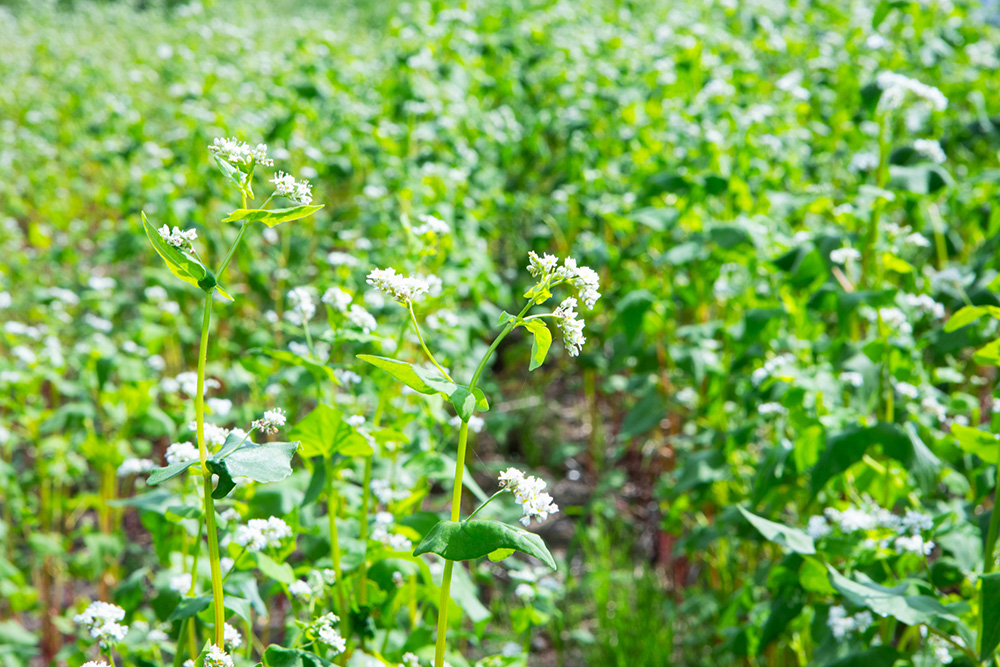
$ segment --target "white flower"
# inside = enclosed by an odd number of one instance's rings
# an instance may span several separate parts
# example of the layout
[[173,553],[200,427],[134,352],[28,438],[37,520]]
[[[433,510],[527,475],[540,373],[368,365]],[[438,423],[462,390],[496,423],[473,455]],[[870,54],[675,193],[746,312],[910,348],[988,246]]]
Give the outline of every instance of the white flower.
[[912,294],[904,294],[902,298],[904,302],[907,306],[925,311],[929,313],[936,319],[942,319],[945,315],[945,309],[944,305],[937,302],[931,297],[925,294],[916,295]]
[[331,648],[334,654],[339,654],[346,650],[346,641],[333,626],[339,622],[339,617],[331,613],[328,613],[318,618],[309,625],[308,632],[309,634],[316,637],[330,648]]
[[380,291],[393,298],[400,303],[405,304],[416,300],[429,292],[430,287],[427,281],[415,276],[407,277],[397,273],[393,268],[383,269],[375,268],[368,274],[366,282]]
[[359,265],[360,261],[354,256],[344,252],[338,251],[331,251],[326,258],[327,262],[332,266],[342,266],[353,267]]
[[927,413],[933,416],[940,421],[943,421],[947,416],[947,410],[934,396],[928,396],[921,400],[921,408]]
[[405,667],[419,667],[420,664],[419,659],[415,654],[411,652],[406,652],[402,657],[402,662]]
[[168,465],[184,462],[199,460],[200,456],[198,448],[193,445],[189,440],[184,442],[173,443],[168,446],[165,454],[165,458]]
[[894,386],[897,392],[903,396],[912,399],[916,399],[919,394],[918,388],[911,384],[906,382],[896,382]]
[[193,578],[191,573],[182,573],[182,574],[175,576],[170,579],[169,586],[170,590],[184,594],[191,589]]
[[98,641],[102,649],[107,650],[112,646],[122,641],[127,633],[128,627],[118,623],[124,619],[125,613],[122,608],[112,604],[94,600],[85,611],[74,616],[74,622],[86,626],[92,638]]
[[297,181],[292,175],[279,171],[276,176],[269,181],[275,185],[275,194],[286,197],[297,204],[304,205],[310,204],[312,200],[311,186],[307,180]]
[[175,226],[172,230],[166,225],[157,230],[160,236],[167,244],[180,249],[191,249],[193,243],[197,238],[197,232],[195,229],[183,230]]
[[347,313],[347,319],[352,325],[362,330],[366,335],[377,329],[377,321],[366,309],[361,306],[356,304],[352,304]]
[[498,481],[501,489],[510,490],[521,505],[523,515],[520,522],[527,527],[532,518],[541,521],[546,520],[550,514],[556,514],[559,510],[558,506],[552,502],[552,497],[544,490],[546,483],[541,479],[531,476],[525,476],[519,469],[509,468],[499,475]]
[[914,232],[904,237],[903,242],[907,244],[922,248],[930,247],[931,243],[925,236],[917,232]]
[[294,596],[307,601],[312,597],[313,593],[312,587],[305,581],[301,580],[297,580],[289,585],[289,592]]
[[412,228],[413,233],[419,236],[427,234],[432,234],[440,236],[448,234],[451,230],[448,224],[432,215],[423,214],[418,217],[422,224]]
[[117,471],[118,477],[124,477],[135,474],[141,474],[151,471],[155,466],[155,462],[150,459],[140,458],[129,458],[122,462]]
[[814,540],[819,539],[831,533],[832,529],[828,524],[825,518],[821,515],[814,515],[816,516],[811,516],[807,524],[806,532]]
[[88,287],[93,290],[101,292],[113,289],[118,283],[112,278],[104,276],[91,276],[88,280]]
[[352,302],[353,296],[348,292],[338,287],[331,287],[325,291],[321,298],[322,303],[328,305],[335,310],[339,312],[344,312]]
[[230,399],[218,398],[208,398],[206,402],[209,408],[212,413],[221,417],[228,415],[232,408],[233,404]]
[[[225,443],[231,431],[225,428],[209,422],[203,422],[203,431],[206,444],[216,446],[220,446]],[[197,422],[193,421],[188,423],[188,428],[192,431],[197,432]]]
[[394,585],[398,588],[402,587],[405,583],[404,575],[399,571],[393,571],[392,578]]
[[878,167],[879,163],[879,158],[876,154],[869,152],[860,152],[853,155],[849,165],[849,169],[857,172],[870,171]]
[[362,382],[361,376],[353,371],[342,369],[334,369],[334,375],[340,383],[345,385],[358,384]]
[[235,138],[216,138],[209,147],[210,152],[232,164],[247,164],[253,162],[267,166],[273,166],[273,160],[267,159],[267,145],[259,144],[254,148]]
[[762,416],[768,416],[774,414],[786,414],[786,409],[780,403],[772,402],[768,402],[758,406],[758,413]]
[[866,611],[861,612],[851,617],[847,616],[846,610],[841,606],[830,607],[827,623],[835,639],[841,640],[851,633],[865,630],[872,624],[873,618],[870,612]]
[[243,642],[242,634],[234,627],[228,623],[224,623],[224,645],[231,650],[239,649]]
[[399,500],[406,499],[410,495],[408,491],[392,489],[391,484],[388,480],[380,479],[372,480],[370,488],[373,494],[382,504],[387,505]]
[[204,660],[204,667],[234,667],[233,659],[224,650],[213,644],[209,648]]
[[262,432],[270,434],[276,433],[279,427],[284,426],[286,422],[286,417],[281,408],[274,409],[265,411],[262,418],[254,421],[252,424],[253,428],[260,429]]
[[0,309],[6,309],[10,307],[12,303],[12,298],[9,292],[0,292]]
[[348,425],[352,427],[357,428],[361,426],[366,422],[366,418],[362,415],[352,415],[345,420]]
[[598,290],[599,284],[599,275],[593,270],[585,266],[578,266],[574,258],[564,258],[562,266],[558,266],[558,258],[549,254],[544,254],[540,257],[530,250],[527,270],[532,276],[537,278],[540,284],[548,282],[551,287],[562,282],[567,282],[577,288],[581,300],[588,309],[592,309],[601,295]]
[[583,336],[585,322],[577,318],[578,314],[575,309],[577,305],[576,298],[568,297],[555,309],[554,314],[557,319],[557,326],[561,332],[566,350],[570,356],[577,356],[587,339]]
[[879,101],[879,107],[886,110],[892,110],[900,107],[907,93],[911,93],[926,102],[933,108],[939,111],[947,109],[948,100],[939,89],[922,83],[914,79],[889,71],[880,72],[876,78],[877,86],[883,90],[882,95]]
[[841,373],[839,377],[841,381],[856,388],[863,386],[864,380],[863,375],[859,372],[853,371],[846,371]]
[[912,333],[912,327],[907,321],[906,315],[899,309],[895,307],[886,307],[878,309],[878,315],[887,326],[904,334]]
[[912,553],[927,556],[933,551],[935,544],[933,541],[926,541],[919,535],[901,536],[897,537],[895,541],[895,546],[898,553]]
[[933,529],[933,520],[929,515],[913,510],[908,510],[900,522],[900,532],[910,531],[914,534]]
[[239,526],[234,541],[241,546],[252,552],[258,552],[268,547],[279,547],[282,540],[291,536],[292,532],[289,526],[281,519],[273,516],[266,519],[251,519],[246,526]]
[[861,253],[856,249],[848,247],[844,247],[842,248],[838,248],[830,252],[830,258],[831,262],[841,265],[845,264],[848,260],[859,260],[861,257]]
[[305,325],[316,314],[316,307],[308,290],[303,287],[296,287],[289,291],[287,296],[292,306],[292,310],[288,315],[289,319],[294,323],[300,325]]
[[935,140],[918,139],[913,142],[913,147],[916,152],[922,155],[934,163],[941,164],[948,160],[939,142]]
[[109,667],[106,662],[102,661],[89,661],[84,663],[81,667]]

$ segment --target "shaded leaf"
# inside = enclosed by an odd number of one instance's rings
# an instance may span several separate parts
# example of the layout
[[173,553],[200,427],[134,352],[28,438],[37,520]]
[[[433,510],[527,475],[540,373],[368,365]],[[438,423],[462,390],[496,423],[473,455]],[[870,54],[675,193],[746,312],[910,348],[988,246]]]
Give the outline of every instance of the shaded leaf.
[[804,531],[771,521],[750,512],[741,506],[737,506],[740,512],[767,540],[779,545],[783,546],[796,553],[808,555],[816,553],[813,541]]
[[462,522],[442,521],[433,528],[412,553],[417,556],[427,553],[435,553],[449,560],[471,560],[485,556],[500,549],[513,549],[533,556],[543,561],[552,569],[556,569],[556,564],[544,543],[538,535],[506,525],[499,522],[474,520]]
[[321,209],[324,205],[302,205],[289,208],[267,210],[261,209],[238,209],[232,212],[223,222],[235,222],[240,221],[253,222],[260,221],[270,227],[274,227],[284,222],[292,221],[306,217]]

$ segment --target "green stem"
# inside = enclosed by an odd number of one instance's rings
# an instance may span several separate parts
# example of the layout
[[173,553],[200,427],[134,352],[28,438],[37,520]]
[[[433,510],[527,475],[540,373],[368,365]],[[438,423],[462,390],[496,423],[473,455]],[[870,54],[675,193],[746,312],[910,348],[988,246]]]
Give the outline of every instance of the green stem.
[[334,468],[331,457],[324,458],[326,469],[326,484],[328,519],[331,545],[331,556],[336,579],[336,589],[338,597],[338,611],[345,623],[349,617],[349,611],[347,605],[341,566],[341,554],[336,521],[337,509],[339,504],[334,487],[333,480]]
[[198,363],[196,405],[196,428],[199,453],[204,479],[204,504],[211,573],[215,622],[215,644],[222,649],[224,644],[224,627],[225,617],[219,547],[214,505],[212,496],[213,486],[212,474],[207,465],[208,455],[204,432],[204,396],[205,374],[213,294],[214,289],[206,292]]
[[368,568],[367,557],[367,546],[369,527],[368,522],[371,491],[370,492],[373,462],[373,455],[365,456],[362,503],[359,517],[360,539],[363,557],[360,567],[360,573],[359,582],[360,586],[359,597],[359,604],[363,607],[367,602],[367,572]]
[[984,558],[983,575],[990,574],[993,570],[995,566],[995,549],[998,536],[998,530],[1000,530],[1000,501],[1000,483],[996,483],[995,487],[993,503],[984,554]]
[[423,338],[412,306],[412,302],[407,302],[408,311],[421,347],[431,362],[448,381],[454,383],[454,381],[445,370],[437,361],[433,355],[427,347]]
[[224,272],[232,259],[249,225],[249,221],[244,221],[233,244],[229,250],[224,260],[217,273],[217,278],[221,280]]
[[471,514],[465,521],[470,521],[483,509],[491,502],[496,498],[508,489],[501,489],[494,494]]

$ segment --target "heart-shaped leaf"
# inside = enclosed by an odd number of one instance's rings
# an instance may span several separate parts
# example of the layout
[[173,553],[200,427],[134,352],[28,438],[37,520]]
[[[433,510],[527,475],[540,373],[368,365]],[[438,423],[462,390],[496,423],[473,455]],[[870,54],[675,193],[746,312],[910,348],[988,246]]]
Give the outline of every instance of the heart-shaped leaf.
[[433,527],[413,552],[414,557],[427,553],[435,553],[449,560],[471,560],[486,556],[501,549],[512,549],[536,557],[553,569],[556,569],[555,561],[542,540],[538,535],[506,525],[500,522],[474,520],[462,522],[442,521]]
[[272,228],[284,222],[292,221],[306,217],[321,209],[324,205],[301,205],[289,208],[267,210],[263,209],[238,209],[230,214],[223,222],[235,222],[240,221],[253,222],[260,221]]
[[352,426],[348,424],[341,411],[321,403],[303,419],[297,423],[289,434],[302,442],[302,455],[306,457],[320,456],[327,457],[336,454],[347,457],[372,455],[373,450],[363,436]]

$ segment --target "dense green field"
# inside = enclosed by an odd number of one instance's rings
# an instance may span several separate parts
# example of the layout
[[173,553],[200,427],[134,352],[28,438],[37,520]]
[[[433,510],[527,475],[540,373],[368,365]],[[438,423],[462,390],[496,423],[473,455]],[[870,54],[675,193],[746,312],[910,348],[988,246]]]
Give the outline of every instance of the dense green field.
[[217,2],[0,2],[0,665],[367,666],[969,665],[994,663],[1000,638],[997,489],[1000,340],[1000,30],[980,3],[481,0],[467,3]]

